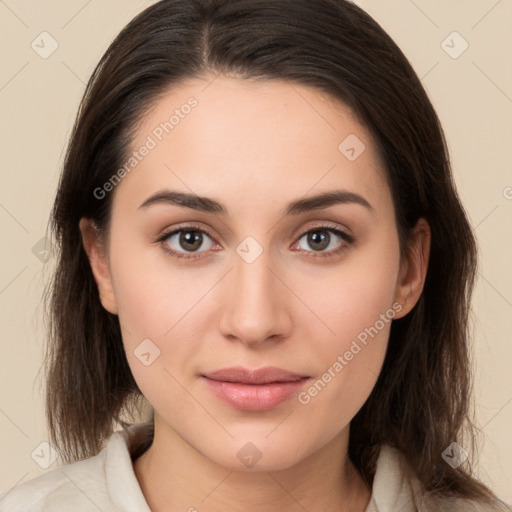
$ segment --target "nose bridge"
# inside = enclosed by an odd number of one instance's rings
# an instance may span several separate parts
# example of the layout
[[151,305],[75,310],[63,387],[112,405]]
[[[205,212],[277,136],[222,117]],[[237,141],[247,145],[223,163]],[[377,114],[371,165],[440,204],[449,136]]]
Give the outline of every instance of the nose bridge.
[[283,296],[283,285],[270,269],[274,266],[270,260],[269,251],[264,250],[254,259],[246,257],[256,248],[248,240],[248,246],[240,245],[234,258],[234,270],[231,274],[231,285],[227,298],[228,303],[223,311],[222,328],[225,335],[237,338],[244,343],[254,345],[262,342],[271,337],[277,338],[285,335],[291,324],[287,303]]

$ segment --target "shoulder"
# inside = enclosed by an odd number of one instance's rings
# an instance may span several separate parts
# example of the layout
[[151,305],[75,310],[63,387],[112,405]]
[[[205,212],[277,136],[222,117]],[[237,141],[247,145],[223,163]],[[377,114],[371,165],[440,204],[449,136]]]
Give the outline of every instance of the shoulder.
[[105,448],[96,456],[50,470],[32,479],[17,485],[3,493],[0,497],[0,512],[51,512],[70,511],[79,512],[99,508],[104,512],[109,512],[108,504],[109,500],[106,478],[107,453],[122,439],[116,438],[114,434]]
[[499,500],[489,503],[478,501],[459,498],[447,497],[442,497],[433,495],[425,494],[422,501],[420,511],[423,512],[512,512],[512,508]]
[[453,497],[442,496],[425,491],[407,461],[403,453],[387,444],[382,444],[378,457],[372,495],[377,511],[398,510],[406,512],[512,512],[512,508],[499,500],[490,503]]
[[123,425],[124,430],[113,433],[104,449],[94,457],[58,467],[28,481],[15,486],[0,496],[0,512],[88,512],[92,510],[104,512],[150,512],[134,472],[131,456],[144,448],[152,438],[152,428],[148,422],[130,425]]

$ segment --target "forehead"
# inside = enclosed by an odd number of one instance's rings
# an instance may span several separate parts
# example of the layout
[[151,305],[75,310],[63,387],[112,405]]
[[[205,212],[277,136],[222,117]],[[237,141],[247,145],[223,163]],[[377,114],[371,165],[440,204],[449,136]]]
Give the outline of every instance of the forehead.
[[224,189],[229,197],[222,197],[222,202],[260,202],[263,198],[277,203],[283,194],[294,198],[305,195],[311,190],[319,191],[335,188],[344,188],[371,197],[384,207],[389,195],[384,175],[384,169],[370,134],[345,105],[315,88],[278,80],[260,81],[219,76],[190,80],[173,87],[157,98],[138,124],[131,150],[139,153],[137,163],[118,189],[129,188],[139,195],[148,194],[163,186],[211,197],[222,196]]

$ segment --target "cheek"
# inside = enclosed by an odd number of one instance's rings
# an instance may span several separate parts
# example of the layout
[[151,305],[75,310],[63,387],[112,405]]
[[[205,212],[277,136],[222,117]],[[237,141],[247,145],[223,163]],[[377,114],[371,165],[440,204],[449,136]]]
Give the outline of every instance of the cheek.
[[311,416],[330,428],[331,434],[350,421],[367,399],[377,380],[385,357],[392,320],[402,307],[394,302],[395,285],[399,269],[399,252],[397,239],[383,237],[380,246],[355,253],[329,275],[329,279],[320,279],[319,275],[311,276],[308,283],[309,297],[329,330],[321,328],[325,334],[316,337],[317,343],[312,353],[313,367],[320,370],[311,385],[299,398],[299,402],[309,409]]
[[[379,331],[383,331],[383,337],[387,338],[389,323],[387,317],[393,318],[396,312],[392,307],[395,297],[396,284],[399,270],[399,247],[397,238],[391,230],[389,236],[382,235],[377,242],[353,250],[339,265],[327,271],[323,269],[310,273],[305,288],[309,302],[318,312],[320,317],[329,329],[331,336],[327,336],[327,346],[338,352],[348,349],[352,340],[358,337],[364,338],[364,333],[376,325]],[[385,317],[383,326],[381,317],[384,313]]]
[[126,225],[119,224],[112,239],[110,259],[112,271],[112,280],[120,321],[129,336],[130,342],[136,342],[139,337],[160,339],[175,329],[181,328],[184,322],[179,322],[206,291],[209,283],[207,274],[197,269],[189,270],[182,268],[170,261],[164,252],[154,244],[147,240],[142,240],[142,236],[132,235]]
[[197,371],[197,355],[201,350],[201,342],[211,334],[213,323],[205,321],[207,298],[216,279],[211,268],[182,267],[170,262],[165,254],[153,245],[142,243],[120,226],[111,241],[110,259],[112,271],[112,279],[127,359],[133,375],[141,391],[156,409],[161,404],[169,403],[169,397],[173,396],[173,402],[178,403],[182,401],[183,390],[178,382],[182,382],[183,369],[187,369],[188,377]]

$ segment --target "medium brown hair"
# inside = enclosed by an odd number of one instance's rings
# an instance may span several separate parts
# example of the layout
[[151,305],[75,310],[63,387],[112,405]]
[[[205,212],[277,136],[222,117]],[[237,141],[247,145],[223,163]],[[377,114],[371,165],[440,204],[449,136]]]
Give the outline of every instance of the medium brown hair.
[[491,500],[494,494],[472,476],[467,462],[455,470],[440,457],[453,441],[474,445],[474,428],[470,419],[470,367],[468,353],[468,315],[476,268],[476,245],[468,220],[455,189],[442,128],[425,91],[405,56],[383,29],[361,9],[345,0],[163,0],[146,9],[127,25],[108,48],[88,82],[69,143],[50,223],[60,253],[48,296],[50,334],[46,357],[47,370],[47,415],[51,440],[67,462],[89,457],[99,452],[124,413],[141,397],[124,352],[119,320],[103,308],[79,232],[80,218],[92,218],[102,233],[108,233],[113,193],[100,200],[94,194],[124,163],[139,120],[162,94],[186,79],[203,77],[208,73],[234,75],[240,79],[283,80],[316,88],[347,105],[372,134],[383,161],[394,205],[402,258],[406,253],[410,231],[421,216],[429,222],[432,236],[429,266],[422,295],[413,310],[404,317],[393,321],[384,365],[371,395],[350,424],[349,457],[367,481],[372,481],[379,446],[384,442],[400,449],[426,490],[442,495]]

